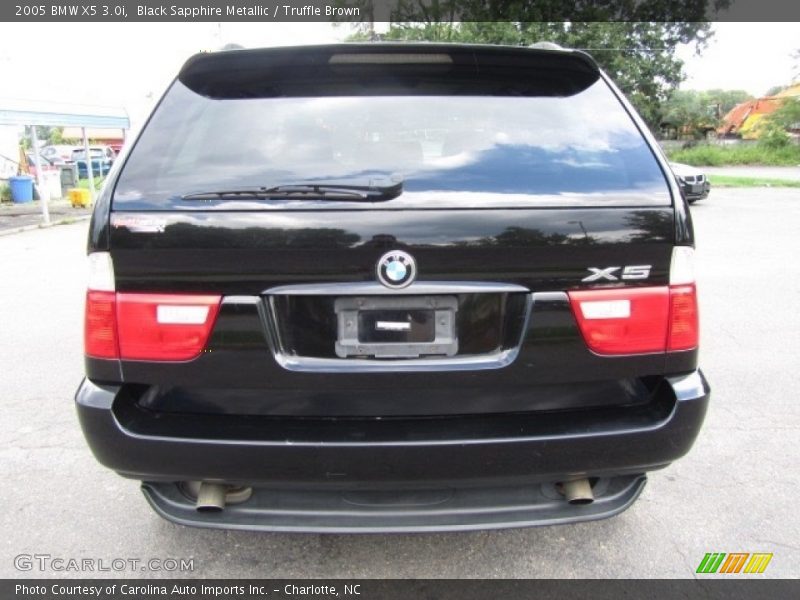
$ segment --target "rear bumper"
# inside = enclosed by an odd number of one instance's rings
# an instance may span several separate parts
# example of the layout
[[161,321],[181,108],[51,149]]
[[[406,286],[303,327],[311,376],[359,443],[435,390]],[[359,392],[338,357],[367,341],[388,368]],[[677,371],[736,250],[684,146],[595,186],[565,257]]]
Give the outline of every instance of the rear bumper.
[[684,186],[684,192],[688,201],[692,202],[706,198],[710,192],[710,184],[707,180],[702,186],[702,189],[698,190],[692,188],[694,187],[688,184]]
[[[194,525],[297,530],[415,530],[513,526],[600,518],[617,513],[633,502],[644,484],[641,474],[667,465],[690,450],[702,424],[711,392],[700,371],[664,380],[652,406],[585,411],[436,419],[291,419],[153,414],[131,408],[120,387],[99,385],[85,379],[76,395],[77,412],[85,435],[98,461],[125,476],[148,482],[143,490],[157,512],[178,522]],[[455,517],[439,502],[413,510],[428,516],[404,521],[357,519],[345,527],[335,511],[321,509],[323,505],[354,491],[400,492],[453,489],[456,494],[444,503],[455,508]],[[251,501],[253,510],[227,510],[214,517],[191,512],[172,482],[190,480],[226,481],[274,491],[270,499],[257,492]],[[541,484],[591,476],[607,481],[613,499],[584,507],[572,507],[561,501],[559,510],[549,510],[547,502],[535,502],[537,510],[519,509],[519,488],[527,488],[531,500]],[[313,519],[303,512],[283,523],[257,514],[275,514],[273,503],[277,493],[286,495],[278,504],[312,502]]]
[[610,517],[628,508],[638,497],[647,481],[643,474],[598,480],[593,486],[595,501],[587,505],[569,505],[551,483],[538,485],[382,492],[284,491],[257,488],[245,504],[227,506],[222,513],[196,512],[193,502],[183,494],[176,484],[147,482],[142,485],[145,497],[160,516],[178,524],[201,527],[266,531],[349,533],[456,531],[562,524],[587,521]]

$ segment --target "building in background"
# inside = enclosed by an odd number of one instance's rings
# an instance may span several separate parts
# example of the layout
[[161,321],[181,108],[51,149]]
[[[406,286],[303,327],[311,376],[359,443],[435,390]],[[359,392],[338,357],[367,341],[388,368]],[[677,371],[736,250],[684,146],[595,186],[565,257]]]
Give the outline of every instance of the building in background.
[[[97,144],[101,144],[109,146],[118,154],[124,144],[125,134],[122,129],[114,129],[86,128],[86,134],[88,139]],[[83,137],[82,129],[79,127],[64,127],[62,136],[65,141],[72,143],[80,144]]]
[[739,137],[743,139],[756,139],[758,135],[758,127],[765,117],[776,111],[787,98],[800,98],[800,82],[788,87],[782,91],[772,96],[767,96],[738,104],[723,117],[723,123],[717,130],[719,137]]
[[6,179],[17,174],[20,154],[19,151],[19,143],[21,130],[21,126],[7,125],[0,125],[0,179]]

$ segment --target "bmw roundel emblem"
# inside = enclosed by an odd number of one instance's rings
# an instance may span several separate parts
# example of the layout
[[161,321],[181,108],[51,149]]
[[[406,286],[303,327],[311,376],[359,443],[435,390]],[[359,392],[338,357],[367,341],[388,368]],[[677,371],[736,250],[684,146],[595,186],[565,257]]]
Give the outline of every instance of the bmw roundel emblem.
[[378,279],[384,286],[393,289],[401,289],[410,285],[416,279],[416,264],[414,260],[408,253],[401,251],[392,251],[383,255],[378,261],[376,271]]

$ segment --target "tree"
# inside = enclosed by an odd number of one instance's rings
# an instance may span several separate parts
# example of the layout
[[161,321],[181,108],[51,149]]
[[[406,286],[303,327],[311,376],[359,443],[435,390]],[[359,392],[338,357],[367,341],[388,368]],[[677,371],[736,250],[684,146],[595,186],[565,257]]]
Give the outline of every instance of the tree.
[[699,138],[704,136],[707,130],[716,128],[719,117],[717,107],[709,103],[707,98],[701,92],[676,90],[661,107],[661,124],[662,128],[674,129],[679,137],[683,134],[687,134],[692,137]]
[[780,107],[757,124],[756,134],[760,145],[774,149],[786,147],[792,142],[788,130],[800,130],[800,98],[794,97],[783,98]]
[[800,129],[800,97],[786,97],[783,101],[779,109],[778,109],[770,115],[770,119],[785,128],[796,128]]
[[46,138],[49,144],[64,144],[63,131],[63,127],[51,127],[49,133],[47,138]]
[[660,125],[697,138],[703,137],[709,131],[718,127],[723,116],[738,104],[752,98],[746,91],[714,89],[706,91],[680,90],[673,92],[660,108],[661,119]]
[[700,93],[705,96],[707,102],[711,103],[719,107],[718,114],[721,118],[733,108],[744,101],[753,99],[752,95],[743,90],[731,90],[713,89]]
[[771,87],[766,91],[765,96],[773,96],[782,91],[785,87],[786,86],[780,85],[776,85]]
[[788,130],[800,130],[800,97],[788,97],[783,99],[779,108],[768,116],[765,120],[770,125],[785,132]]
[[[44,126],[38,125],[36,128],[37,137],[40,143],[51,144],[58,144],[63,143],[63,128],[59,127]],[[21,143],[26,150],[31,148],[31,142],[30,138],[31,134],[30,126],[25,126],[25,135]]]
[[[624,92],[651,126],[658,126],[660,118],[659,106],[684,78],[682,61],[674,55],[678,44],[694,44],[697,53],[703,49],[713,32],[707,21],[707,9],[717,9],[729,5],[729,0],[710,0],[695,2],[680,0],[575,0],[571,3],[560,0],[541,0],[536,2],[469,0],[395,0],[391,14],[391,26],[384,40],[420,40],[525,45],[541,41],[551,41],[566,47],[588,51]],[[353,39],[371,39],[371,26],[363,26]],[[373,0],[362,0],[362,14],[373,14]]]

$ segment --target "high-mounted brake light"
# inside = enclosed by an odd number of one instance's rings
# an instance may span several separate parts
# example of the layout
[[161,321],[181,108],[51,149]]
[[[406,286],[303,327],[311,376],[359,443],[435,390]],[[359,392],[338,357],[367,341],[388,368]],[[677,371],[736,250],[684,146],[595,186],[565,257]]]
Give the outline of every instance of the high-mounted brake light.
[[441,53],[338,53],[333,55],[329,59],[329,64],[334,65],[390,64],[400,65],[413,64],[453,64],[452,58],[449,54]]
[[217,295],[124,293],[115,293],[113,264],[109,253],[94,253],[89,255],[89,282],[86,300],[85,325],[85,354],[93,358],[162,361],[189,360],[199,355],[205,347],[218,313],[221,297]]
[[677,247],[673,249],[669,286],[639,287],[582,290],[569,293],[570,302],[578,324],[588,347],[598,355],[620,355],[689,350],[697,348],[699,336],[698,314],[694,270],[694,250],[689,247]]

